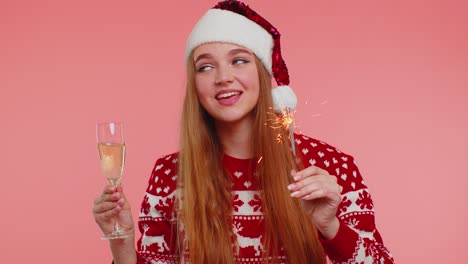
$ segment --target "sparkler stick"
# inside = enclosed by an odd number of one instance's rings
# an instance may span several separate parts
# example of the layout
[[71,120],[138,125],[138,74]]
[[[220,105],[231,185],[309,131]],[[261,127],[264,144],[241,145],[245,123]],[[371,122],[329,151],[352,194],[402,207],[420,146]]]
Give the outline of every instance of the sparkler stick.
[[289,122],[289,128],[288,126],[290,137],[291,146],[295,159],[296,157],[296,150],[294,136],[293,128],[294,126],[294,120],[289,108],[285,108],[288,110],[286,110],[290,124]]

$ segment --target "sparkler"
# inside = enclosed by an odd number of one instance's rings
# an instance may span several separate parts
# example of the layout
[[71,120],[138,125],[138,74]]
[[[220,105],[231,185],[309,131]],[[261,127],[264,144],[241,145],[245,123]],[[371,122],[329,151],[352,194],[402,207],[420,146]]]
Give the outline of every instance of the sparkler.
[[[296,151],[294,138],[294,134],[293,130],[295,126],[294,123],[294,118],[295,110],[290,110],[290,108],[285,107],[281,107],[281,112],[278,114],[275,113],[271,107],[268,112],[269,116],[268,120],[270,123],[270,127],[274,129],[284,129],[289,131],[289,138],[291,143],[291,147],[294,155],[296,158]],[[276,139],[278,143],[282,143],[283,139],[280,131],[277,135]]]

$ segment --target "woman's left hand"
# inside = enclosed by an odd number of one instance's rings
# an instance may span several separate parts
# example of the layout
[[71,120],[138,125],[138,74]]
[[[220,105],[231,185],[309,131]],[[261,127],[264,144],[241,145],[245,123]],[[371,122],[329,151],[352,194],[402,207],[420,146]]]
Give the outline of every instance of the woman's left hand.
[[293,176],[295,182],[289,185],[288,188],[291,192],[291,196],[302,199],[304,208],[307,214],[311,217],[312,221],[323,236],[327,239],[333,238],[336,234],[339,228],[340,223],[336,215],[341,199],[341,191],[342,187],[337,183],[337,177],[329,174],[327,171],[315,166],[311,166],[299,172],[292,171],[291,175]]

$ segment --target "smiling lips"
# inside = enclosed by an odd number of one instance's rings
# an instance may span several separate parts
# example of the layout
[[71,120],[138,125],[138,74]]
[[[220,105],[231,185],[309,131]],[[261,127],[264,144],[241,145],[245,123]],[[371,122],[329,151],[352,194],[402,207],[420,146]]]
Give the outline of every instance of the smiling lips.
[[233,104],[239,100],[240,96],[242,93],[241,91],[233,90],[221,90],[223,91],[219,91],[215,96],[215,97],[221,105],[223,105],[228,106]]

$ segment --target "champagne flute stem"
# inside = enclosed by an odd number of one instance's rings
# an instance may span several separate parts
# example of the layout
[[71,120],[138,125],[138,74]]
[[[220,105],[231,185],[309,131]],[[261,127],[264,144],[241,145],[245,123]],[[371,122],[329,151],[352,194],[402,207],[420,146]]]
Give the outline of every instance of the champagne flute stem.
[[116,219],[114,217],[114,224],[113,231],[114,235],[116,232],[117,234],[121,232],[119,223],[118,223]]

